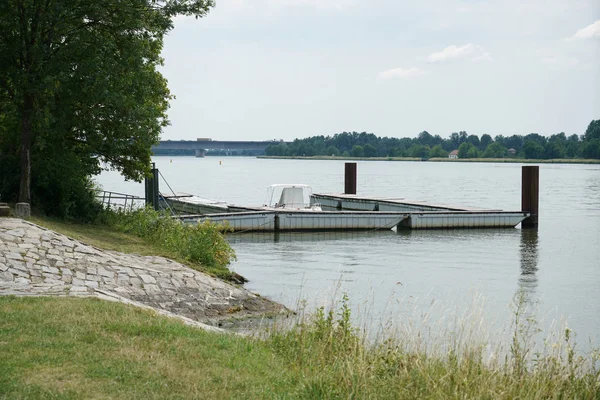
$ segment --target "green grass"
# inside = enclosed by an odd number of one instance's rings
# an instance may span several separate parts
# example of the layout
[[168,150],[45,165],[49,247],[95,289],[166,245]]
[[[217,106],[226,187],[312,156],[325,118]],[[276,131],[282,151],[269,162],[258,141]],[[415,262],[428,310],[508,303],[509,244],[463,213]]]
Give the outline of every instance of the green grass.
[[92,299],[2,297],[0,303],[0,398],[121,398],[125,399],[182,398],[242,398],[246,399],[275,398],[305,399],[338,398],[408,399],[419,398],[450,399],[478,398],[503,399],[538,399],[542,398],[597,399],[600,393],[599,372],[576,359],[561,360],[548,356],[529,366],[516,368],[511,360],[491,364],[481,361],[481,348],[442,355],[405,351],[400,343],[391,340],[376,346],[367,345],[349,324],[350,316],[345,301],[335,314],[318,310],[314,317],[289,330],[275,330],[263,339],[209,333],[134,307]]
[[41,226],[102,249],[146,256],[161,256],[175,260],[192,268],[224,279],[229,279],[231,276],[231,272],[226,266],[212,265],[207,265],[187,259],[176,252],[165,249],[165,247],[150,240],[142,238],[133,234],[125,233],[112,226],[104,224],[88,224],[74,223],[62,220],[39,216],[33,216],[28,220]]
[[24,298],[5,297],[0,300],[0,398],[121,398],[125,399],[200,398],[253,398],[266,397],[270,393],[284,394],[287,388],[285,371],[287,367],[262,344],[230,335],[211,334],[134,307],[92,299]]

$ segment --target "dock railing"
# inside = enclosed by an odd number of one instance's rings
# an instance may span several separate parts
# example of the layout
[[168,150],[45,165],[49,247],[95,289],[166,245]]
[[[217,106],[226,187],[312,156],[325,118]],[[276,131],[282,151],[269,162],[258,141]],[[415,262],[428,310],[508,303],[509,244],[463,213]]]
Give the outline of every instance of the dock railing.
[[96,192],[96,196],[101,202],[104,207],[116,210],[131,211],[135,207],[139,207],[144,205],[144,199],[143,197],[111,191],[100,190]]

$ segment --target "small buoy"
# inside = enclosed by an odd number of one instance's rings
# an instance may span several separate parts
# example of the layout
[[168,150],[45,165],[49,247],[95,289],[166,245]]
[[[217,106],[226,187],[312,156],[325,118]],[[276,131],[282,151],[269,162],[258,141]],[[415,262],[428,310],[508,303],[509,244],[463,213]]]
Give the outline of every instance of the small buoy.
[[172,163],[172,159],[170,159],[170,163]]
[[219,164],[220,165],[222,165],[222,161],[220,159]]

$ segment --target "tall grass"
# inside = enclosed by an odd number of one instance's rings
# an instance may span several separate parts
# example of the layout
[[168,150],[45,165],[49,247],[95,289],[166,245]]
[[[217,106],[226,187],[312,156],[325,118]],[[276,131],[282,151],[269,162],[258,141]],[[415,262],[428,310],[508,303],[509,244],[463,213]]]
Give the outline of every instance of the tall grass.
[[150,208],[141,208],[130,211],[120,211],[104,210],[100,221],[122,232],[140,237],[162,248],[187,261],[201,264],[206,271],[214,274],[224,279],[230,278],[231,272],[228,267],[232,261],[236,260],[236,254],[222,234],[228,228],[206,221],[195,224],[185,224],[178,220],[171,218],[167,213],[160,213]]
[[600,398],[600,354],[597,350],[585,355],[576,352],[572,331],[566,327],[552,340],[545,340],[541,349],[534,344],[534,336],[539,332],[533,320],[527,316],[522,297],[517,293],[511,327],[512,331],[507,343],[492,343],[481,334],[478,320],[460,320],[460,327],[452,327],[449,332],[440,327],[437,338],[429,332],[412,329],[398,330],[386,336],[370,337],[368,332],[352,327],[347,295],[334,309],[318,308],[313,315],[300,315],[298,323],[286,329],[280,326],[271,328],[266,344],[301,371],[319,371],[319,375],[306,383],[307,397],[322,398],[525,398],[531,399],[548,398],[570,398],[593,399]]
[[[598,399],[600,395],[600,375],[597,352],[587,356],[578,355],[574,346],[572,332],[564,330],[561,343],[548,344],[544,354],[535,354],[527,339],[505,357],[487,358],[486,347],[449,337],[442,339],[438,348],[414,348],[411,343],[419,343],[418,332],[413,332],[411,337],[391,336],[384,340],[370,340],[351,323],[352,317],[346,296],[336,308],[319,308],[315,313],[302,315],[299,324],[284,329],[279,326],[271,327],[266,337],[245,337],[206,332],[134,307],[92,299],[0,297],[0,398],[251,398],[328,399],[472,399]],[[517,329],[513,333],[519,338],[526,330]]]

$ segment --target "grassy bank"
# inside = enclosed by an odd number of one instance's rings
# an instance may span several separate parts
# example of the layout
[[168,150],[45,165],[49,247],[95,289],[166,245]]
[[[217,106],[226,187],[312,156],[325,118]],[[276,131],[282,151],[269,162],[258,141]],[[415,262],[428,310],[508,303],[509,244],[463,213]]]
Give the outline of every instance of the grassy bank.
[[179,226],[173,221],[165,220],[165,225],[151,226],[156,216],[152,211],[139,210],[139,214],[125,218],[110,214],[104,218],[104,223],[86,224],[75,223],[39,216],[31,216],[30,221],[46,228],[103,249],[135,254],[161,256],[175,260],[197,270],[225,279],[230,279],[232,274],[228,266],[230,260],[235,259],[235,255],[229,245],[221,236],[216,227],[202,226]]
[[347,157],[325,156],[260,156],[257,158],[274,159],[288,159],[311,160],[336,160],[359,161],[420,161],[443,162],[464,162],[471,163],[475,162],[496,163],[522,163],[545,164],[600,164],[600,160],[594,159],[529,159],[507,158],[481,158],[461,159],[439,158],[432,158],[425,160],[419,158],[401,157]]
[[290,330],[273,332],[264,339],[215,334],[185,326],[179,322],[128,306],[92,299],[24,298],[2,297],[0,304],[0,398],[307,398],[488,398],[511,399],[568,398],[591,399],[598,398],[600,391],[598,370],[584,368],[584,363],[576,357],[561,359],[549,355],[528,366],[508,360],[489,364],[483,361],[481,348],[469,347],[459,351],[451,350],[445,357],[406,351],[399,342],[391,340],[377,346],[367,346],[349,323],[349,311],[344,305],[335,313],[317,312],[314,318]]

